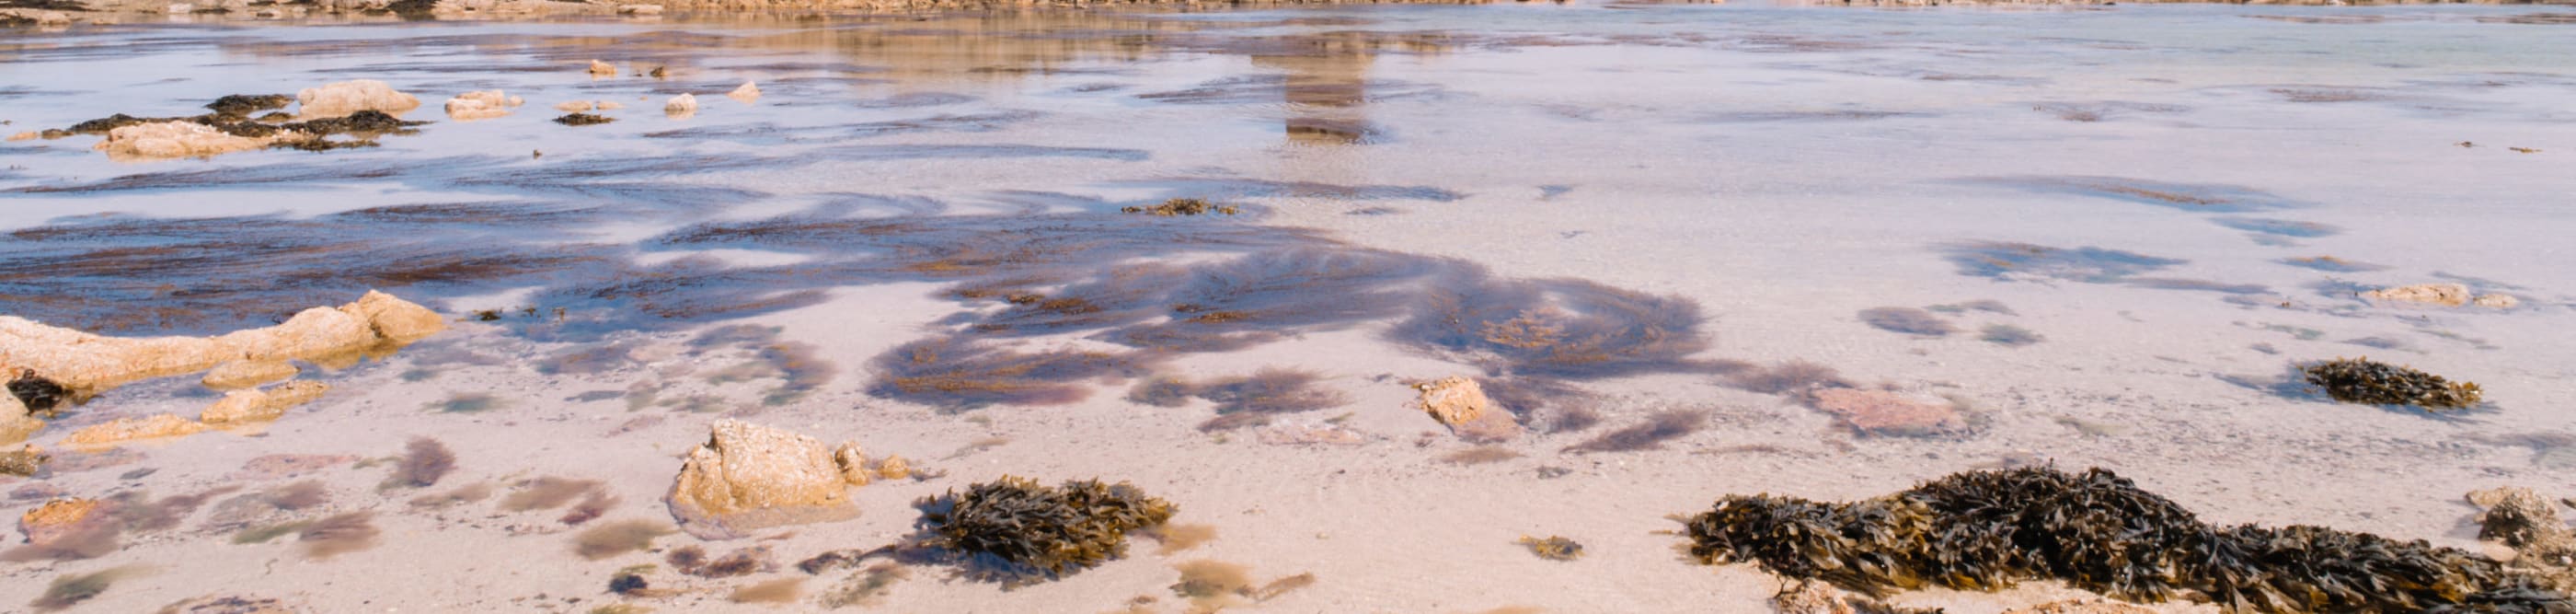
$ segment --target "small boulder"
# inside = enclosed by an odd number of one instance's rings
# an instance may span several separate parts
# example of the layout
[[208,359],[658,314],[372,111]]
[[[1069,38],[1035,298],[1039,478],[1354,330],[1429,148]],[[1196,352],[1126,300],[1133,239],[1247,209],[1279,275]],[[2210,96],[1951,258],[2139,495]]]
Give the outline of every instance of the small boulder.
[[21,476],[32,476],[42,471],[43,467],[50,458],[43,449],[32,444],[28,444],[17,450],[0,452],[0,475]]
[[618,102],[602,100],[593,102],[593,106],[598,110],[617,110],[623,108],[623,104]]
[[1792,590],[1783,590],[1772,597],[1774,609],[1781,614],[1854,614],[1855,609],[1846,602],[1843,594],[1825,582],[1804,582]]
[[502,117],[510,114],[508,107],[515,106],[512,99],[501,90],[485,90],[464,93],[448,100],[444,106],[445,113],[452,119],[460,121],[470,121]]
[[2469,303],[2472,295],[2466,285],[2455,283],[2437,283],[2392,287],[2362,292],[2359,296],[2366,299],[2422,303],[2455,307]]
[[206,373],[201,379],[201,383],[210,388],[218,390],[233,390],[253,387],[292,378],[299,373],[299,369],[288,361],[277,359],[255,360],[246,359],[228,362],[218,366]]
[[63,445],[84,448],[106,447],[133,441],[180,437],[206,431],[207,425],[168,414],[159,414],[146,419],[120,418],[76,431],[62,440]]
[[113,520],[104,502],[96,499],[78,498],[61,498],[51,500],[22,514],[17,527],[28,543],[41,546],[49,544],[65,536],[81,533]]
[[752,81],[748,80],[737,88],[726,94],[726,96],[743,103],[749,104],[761,97],[762,93],[759,87]]
[[329,389],[328,385],[320,382],[306,380],[290,382],[267,390],[249,389],[232,391],[200,414],[200,422],[212,426],[229,426],[277,420],[289,408],[316,400]]
[[698,111],[698,104],[694,94],[684,93],[673,97],[666,101],[664,108],[666,115],[672,118],[686,118]]
[[833,455],[819,440],[793,432],[725,419],[712,425],[710,438],[688,454],[668,496],[668,504],[681,529],[703,539],[732,539],[761,528],[848,519],[859,513],[847,494],[848,483]]
[[833,458],[836,466],[845,481],[854,486],[865,486],[874,480],[874,472],[869,469],[867,460],[862,449],[854,442],[844,442],[833,451]]
[[421,104],[416,97],[398,91],[382,81],[372,80],[353,80],[304,89],[297,94],[299,105],[299,117],[307,119],[348,116],[359,111],[372,110],[396,115],[416,108]]
[[590,61],[588,68],[588,73],[595,77],[615,77],[618,73],[617,68],[613,65],[595,59]]
[[1966,424],[1955,405],[1947,402],[1935,403],[1916,400],[1892,392],[1846,388],[1828,388],[1814,391],[1811,395],[1814,408],[1834,416],[1843,424],[1864,435],[1899,435],[1914,436],[1938,434],[1963,428]]
[[2560,517],[2554,505],[2531,489],[2519,487],[2501,487],[2467,493],[2467,500],[2482,509],[2476,520],[2481,527],[2480,538],[2499,542],[2521,553],[2546,556],[2552,554],[2576,554],[2576,533]]
[[2472,300],[2471,304],[2481,307],[2501,309],[2509,309],[2519,305],[2519,300],[2513,296],[2501,294],[2488,294],[2478,296]]
[[384,340],[399,343],[409,343],[445,330],[448,322],[438,314],[422,306],[379,291],[370,290],[356,301],[339,307],[342,311],[361,318],[368,322],[376,335]]
[[1449,428],[1456,435],[1467,440],[1483,442],[1507,441],[1522,435],[1522,428],[1510,414],[1497,405],[1483,392],[1480,384],[1474,379],[1454,376],[1414,385],[1420,393],[1415,405]]
[[911,469],[908,461],[899,455],[889,455],[876,463],[875,468],[876,477],[889,480],[909,478],[911,474]]

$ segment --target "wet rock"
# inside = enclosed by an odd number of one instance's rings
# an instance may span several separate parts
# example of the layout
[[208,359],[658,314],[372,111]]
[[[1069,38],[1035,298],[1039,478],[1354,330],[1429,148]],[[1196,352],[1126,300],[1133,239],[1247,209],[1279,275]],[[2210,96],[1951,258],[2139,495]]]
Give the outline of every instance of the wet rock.
[[853,486],[865,486],[873,481],[874,473],[869,467],[863,451],[855,442],[844,442],[833,450],[833,460],[844,481]]
[[106,139],[95,145],[94,149],[105,152],[114,160],[150,160],[201,157],[268,148],[276,141],[276,136],[260,137],[238,136],[205,124],[180,120],[117,127],[109,131]]
[[206,425],[168,414],[160,414],[147,418],[120,418],[76,431],[61,441],[66,446],[93,448],[111,446],[126,442],[180,437],[208,430]]
[[267,390],[249,389],[232,391],[202,413],[199,420],[208,426],[223,426],[272,421],[282,416],[287,409],[316,400],[329,389],[327,384],[308,380],[290,382]]
[[1951,431],[1964,427],[1965,423],[1955,406],[1949,403],[1934,403],[1915,400],[1892,392],[1843,388],[1830,388],[1814,391],[1811,395],[1814,408],[1834,416],[1843,424],[1865,435],[1928,435]]
[[1785,590],[1773,596],[1772,601],[1774,609],[1781,614],[1854,614],[1855,610],[1846,603],[1843,593],[1822,582],[1807,582],[1789,590]]
[[300,312],[281,325],[240,331],[216,337],[106,337],[8,316],[0,316],[0,369],[24,369],[68,389],[93,394],[134,380],[200,371],[230,362],[246,360],[281,360],[334,361],[390,345],[412,341],[445,327],[433,311],[372,290],[358,301],[337,308],[317,307]]
[[907,460],[898,455],[890,455],[876,463],[875,470],[876,476],[881,479],[901,479],[910,477],[912,470]]
[[44,546],[66,536],[79,534],[113,521],[104,502],[96,499],[76,498],[52,499],[22,514],[16,527],[29,544]]
[[2471,292],[2465,285],[2456,283],[2436,283],[2385,288],[2363,292],[2359,296],[2367,299],[2421,303],[2455,307],[2467,304],[2472,298]]
[[2156,610],[2136,605],[2104,600],[2066,600],[2007,610],[2002,614],[2156,614]]
[[763,95],[760,89],[753,81],[748,80],[737,88],[727,93],[726,96],[733,99],[747,104],[755,101]]
[[50,458],[43,449],[29,443],[18,450],[0,452],[0,475],[24,476],[32,476],[42,471],[45,464]]
[[1484,393],[1480,384],[1471,378],[1453,376],[1415,385],[1420,394],[1415,405],[1449,428],[1456,435],[1467,440],[1483,442],[1504,441],[1520,436],[1522,429],[1509,413],[1497,405]]
[[595,77],[615,77],[618,73],[617,68],[613,65],[595,59],[590,61],[587,72]]
[[617,6],[617,13],[625,15],[660,15],[664,10],[661,5],[651,4],[630,4]]
[[666,115],[672,118],[683,118],[693,115],[698,109],[698,104],[694,94],[684,93],[673,97],[666,101],[664,108]]
[[668,496],[670,509],[682,529],[703,539],[729,539],[743,536],[746,531],[769,527],[855,518],[858,512],[846,493],[848,483],[833,456],[819,440],[792,432],[726,419],[712,425],[710,439],[689,453]]
[[217,390],[230,390],[254,387],[291,378],[299,373],[299,369],[286,360],[276,359],[260,360],[238,360],[224,363],[211,370],[201,378],[201,384]]
[[72,393],[60,383],[37,374],[31,369],[20,368],[6,383],[6,405],[0,405],[0,410],[14,409],[16,414],[43,416],[49,417],[55,414],[61,403],[72,400]]
[[510,114],[509,107],[517,106],[522,100],[508,96],[501,90],[485,90],[464,93],[448,100],[444,106],[445,113],[452,119],[460,121],[469,121],[502,117]]
[[616,120],[612,118],[586,113],[571,113],[552,120],[557,123],[569,126],[584,126],[611,123]]
[[299,116],[305,118],[341,117],[368,110],[397,114],[416,108],[421,104],[416,97],[395,90],[385,82],[374,80],[353,80],[304,89],[296,95],[300,105]]
[[2513,308],[2520,304],[2519,300],[2513,296],[2501,294],[2488,294],[2478,296],[2472,300],[2471,304],[2481,307],[2502,309]]
[[73,18],[65,12],[27,8],[0,8],[0,26],[13,25],[29,25],[42,27],[63,26],[71,25]]
[[0,445],[13,444],[25,441],[34,434],[42,430],[47,425],[43,421],[27,414],[23,408],[13,408],[18,402],[14,399],[0,400]]

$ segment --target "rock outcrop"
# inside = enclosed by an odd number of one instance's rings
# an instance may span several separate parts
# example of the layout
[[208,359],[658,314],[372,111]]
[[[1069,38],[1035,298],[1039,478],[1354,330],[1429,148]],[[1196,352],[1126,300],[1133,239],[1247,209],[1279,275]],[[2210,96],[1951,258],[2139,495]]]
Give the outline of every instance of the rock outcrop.
[[169,414],[159,414],[146,418],[120,418],[81,429],[64,438],[61,444],[77,448],[104,448],[127,442],[173,438],[196,434],[209,429],[208,425]]
[[2408,302],[2453,307],[2468,305],[2491,308],[2510,308],[2519,305],[2519,300],[2512,296],[2499,294],[2474,295],[2466,285],[2457,283],[2433,283],[2392,287],[2366,291],[2359,294],[2361,298],[2383,301]]
[[298,374],[300,370],[288,361],[280,359],[250,360],[244,359],[224,363],[207,372],[201,379],[201,383],[209,388],[219,390],[233,390],[253,387],[288,379]]
[[372,80],[353,80],[304,89],[297,94],[299,117],[306,119],[340,117],[366,110],[373,110],[396,115],[416,108],[421,104],[416,97],[398,91],[382,81]]
[[747,80],[739,87],[726,94],[726,96],[740,102],[748,104],[754,102],[761,97],[763,91],[752,81]]
[[1517,437],[1524,431],[1511,414],[1496,404],[1483,392],[1480,383],[1470,378],[1454,376],[1414,385],[1420,394],[1415,403],[1417,407],[1451,429],[1452,433],[1464,439],[1482,442],[1506,441]]
[[1964,428],[1966,424],[1955,405],[1947,402],[1935,403],[1916,400],[1892,392],[1846,388],[1827,388],[1811,392],[1812,405],[1820,411],[1833,415],[1841,423],[1864,435],[1898,435],[1913,436],[1937,434]]
[[713,424],[709,440],[689,452],[667,499],[672,513],[682,529],[703,539],[732,539],[761,528],[847,519],[859,514],[846,492],[849,484],[833,454],[817,439],[788,431],[726,419]]
[[310,380],[290,382],[267,390],[249,389],[232,391],[200,414],[199,421],[209,426],[231,426],[273,421],[281,417],[287,409],[319,399],[330,388],[325,384]]
[[25,441],[31,436],[45,427],[45,422],[28,414],[27,409],[14,398],[5,398],[9,395],[0,395],[0,445],[13,444]]
[[856,442],[845,442],[833,450],[833,460],[844,481],[853,486],[864,486],[874,481],[874,473],[868,466],[868,462],[863,451]]
[[335,360],[391,345],[411,342],[443,329],[446,323],[434,311],[372,290],[358,301],[335,308],[317,307],[300,312],[276,326],[238,331],[215,337],[108,337],[48,325],[21,318],[0,316],[0,370],[25,369],[72,390],[91,394],[135,380],[201,371],[234,361]]
[[106,153],[112,160],[129,161],[206,157],[228,153],[265,149],[277,140],[276,136],[256,138],[232,135],[211,126],[190,121],[175,120],[163,122],[139,124],[114,128],[92,148]]
[[523,99],[507,96],[503,90],[486,90],[468,92],[452,98],[445,103],[444,110],[451,119],[462,121],[468,121],[497,118],[510,115],[509,108],[524,103]]

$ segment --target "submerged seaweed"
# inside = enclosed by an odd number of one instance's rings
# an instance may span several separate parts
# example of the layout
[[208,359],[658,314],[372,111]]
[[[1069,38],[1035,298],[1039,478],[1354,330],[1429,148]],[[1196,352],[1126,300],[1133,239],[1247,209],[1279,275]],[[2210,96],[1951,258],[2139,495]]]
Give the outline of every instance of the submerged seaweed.
[[2322,389],[2330,397],[2340,402],[2385,405],[2410,405],[2432,410],[2458,409],[2473,406],[2480,401],[2483,392],[2477,384],[2469,382],[2452,382],[2442,377],[2411,368],[2372,361],[2365,357],[2321,362],[2300,367],[2306,382]]
[[1928,587],[1997,591],[2027,580],[2055,579],[2120,599],[2153,602],[2184,598],[2214,602],[2231,610],[2267,612],[2556,612],[2576,604],[2504,571],[2497,562],[2462,551],[2316,527],[2216,527],[2203,523],[2187,509],[2102,469],[2071,475],[2049,467],[1955,473],[1889,496],[1849,503],[1824,503],[1771,495],[1729,496],[1687,522],[1692,554],[1707,563],[1754,562],[1792,579],[1821,580],[1875,596]]
[[971,485],[964,493],[953,492],[917,503],[922,512],[920,544],[949,554],[967,578],[1016,586],[1056,579],[1125,555],[1128,533],[1164,524],[1176,511],[1172,505],[1123,482],[1112,485],[1093,480],[1072,480],[1053,488],[1025,478],[1005,476],[993,481]]

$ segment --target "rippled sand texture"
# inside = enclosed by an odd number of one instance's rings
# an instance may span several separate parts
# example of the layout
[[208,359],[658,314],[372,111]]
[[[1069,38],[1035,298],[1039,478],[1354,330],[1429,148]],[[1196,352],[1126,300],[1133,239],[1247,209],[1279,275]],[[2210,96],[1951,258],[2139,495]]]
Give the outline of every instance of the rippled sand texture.
[[[263,429],[76,451],[59,440],[88,425],[200,410],[221,395],[183,377],[137,382],[61,410],[32,440],[55,456],[36,477],[0,477],[10,515],[62,496],[108,500],[115,519],[59,544],[0,553],[0,604],[108,612],[267,602],[299,611],[949,611],[1608,612],[1760,611],[1782,582],[1753,566],[1691,563],[1674,520],[1731,493],[1857,500],[1965,469],[2041,464],[2109,468],[2219,524],[2311,524],[2479,549],[2463,492],[2508,484],[2576,497],[2568,236],[2575,235],[2576,35],[2563,9],[2519,7],[2298,8],[2194,5],[1901,10],[1625,3],[1587,6],[1384,6],[1226,13],[1057,13],[720,21],[354,24],[290,29],[120,25],[12,34],[0,57],[0,132],[40,131],[107,116],[191,117],[214,99],[374,78],[421,99],[415,126],[330,152],[268,149],[156,162],[109,158],[89,135],[0,143],[0,313],[107,335],[223,334],[378,289],[440,310],[452,328],[385,357],[302,369],[330,390]],[[937,566],[869,563],[809,576],[794,563],[828,551],[882,547],[914,531],[914,500],[1004,476],[1125,479],[1179,507],[1171,529],[1096,570],[1008,591]],[[910,459],[848,495],[859,515],[713,542],[677,532],[664,500],[685,455],[726,418]],[[2292,382],[2291,365],[2360,354],[2482,384],[2486,403],[2459,414],[2337,404]],[[1455,434],[1411,403],[1421,382],[1472,376],[1523,432]],[[1916,592],[1892,601],[1982,614],[2081,594],[2037,582],[2000,593]],[[2510,308],[2366,302],[2359,290],[2448,282],[2517,300]],[[526,99],[495,118],[451,120],[438,102],[489,89]],[[1231,209],[1193,217],[1130,213],[1177,197]],[[1573,561],[1535,557],[1525,538],[1579,542]],[[564,126],[562,102],[614,121]]]

